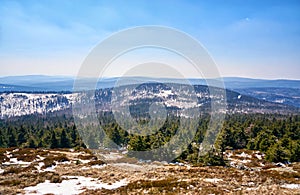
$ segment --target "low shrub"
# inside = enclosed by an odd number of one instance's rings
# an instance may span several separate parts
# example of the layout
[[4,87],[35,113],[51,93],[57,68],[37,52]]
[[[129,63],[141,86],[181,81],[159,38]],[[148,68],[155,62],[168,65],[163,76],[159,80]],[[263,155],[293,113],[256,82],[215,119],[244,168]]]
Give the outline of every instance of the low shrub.
[[106,164],[104,161],[100,160],[95,160],[97,161],[92,161],[88,163],[89,166],[98,165],[102,165]]
[[65,162],[70,160],[65,156],[67,155],[60,155],[58,156],[53,156],[47,157],[43,160],[44,164],[42,167],[43,168],[51,167],[52,166],[56,165],[56,162]]
[[6,180],[2,182],[0,182],[0,186],[16,186],[21,184],[21,181],[19,180],[14,179],[12,180]]

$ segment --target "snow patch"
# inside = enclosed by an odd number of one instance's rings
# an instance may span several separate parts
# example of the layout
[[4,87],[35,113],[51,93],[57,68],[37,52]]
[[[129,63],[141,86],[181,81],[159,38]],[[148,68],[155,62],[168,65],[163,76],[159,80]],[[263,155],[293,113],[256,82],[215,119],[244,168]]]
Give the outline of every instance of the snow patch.
[[50,167],[48,167],[41,172],[45,172],[48,171],[51,172],[55,172],[55,167],[56,169],[57,165],[53,165]]
[[292,189],[300,189],[300,184],[285,184],[280,186],[283,188]]
[[12,165],[21,165],[22,167],[26,166],[25,167],[31,164],[31,162],[18,161],[17,158],[11,158],[9,162],[5,162],[1,165],[7,165],[5,166]]
[[106,164],[102,165],[93,165],[88,167],[86,166],[81,167],[81,170],[88,170],[92,168],[99,169],[103,168],[107,166]]
[[256,154],[255,153],[255,157],[260,160],[262,160],[263,156],[264,155]]
[[242,153],[238,155],[238,154],[235,156],[246,158],[251,158],[252,156],[247,154],[243,152]]
[[219,181],[223,181],[223,179],[213,178],[204,178],[203,181],[213,183],[218,183]]
[[44,166],[44,162],[39,162],[37,166],[34,167],[37,168],[37,169],[40,173],[41,171],[42,166]]
[[101,165],[94,165],[90,167],[93,168],[100,169],[105,167],[106,166],[108,165],[105,164]]
[[92,161],[90,160],[81,160],[80,158],[80,162],[84,164],[87,164]]
[[284,103],[285,101],[285,99],[277,99],[273,102],[280,103]]
[[52,183],[51,184],[49,180],[47,180],[43,183],[39,183],[38,185],[24,188],[25,194],[47,194],[49,193],[57,195],[64,194],[78,194],[83,192],[87,189],[99,189],[103,188],[108,189],[114,189],[127,185],[127,183],[126,179],[121,180],[116,182],[112,184],[103,183],[96,179],[82,176],[64,176],[62,177],[67,179],[68,180],[64,180],[60,183]]

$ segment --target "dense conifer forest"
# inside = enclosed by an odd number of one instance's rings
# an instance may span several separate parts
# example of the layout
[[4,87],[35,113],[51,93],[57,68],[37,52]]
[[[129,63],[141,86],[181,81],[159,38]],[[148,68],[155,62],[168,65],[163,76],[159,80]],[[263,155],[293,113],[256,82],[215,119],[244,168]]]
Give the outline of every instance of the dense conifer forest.
[[[79,132],[76,128],[73,117],[67,114],[57,114],[53,113],[46,116],[36,115],[31,115],[3,120],[0,121],[0,147],[56,148],[78,148],[82,147],[97,148],[101,147],[106,148],[116,147],[130,149],[128,154],[130,157],[130,151],[141,151],[154,149],[168,142],[176,132],[180,122],[180,118],[173,116],[167,118],[164,125],[157,131],[153,134],[144,136],[140,135],[136,135],[124,130],[115,122],[111,113],[105,113],[99,116],[99,121],[107,136],[97,133],[96,125],[89,125],[85,143],[82,140]],[[252,114],[236,114],[234,115],[227,115],[222,130],[219,134],[214,146],[206,156],[199,156],[199,150],[200,144],[203,140],[210,119],[210,115],[205,115],[200,118],[196,134],[192,142],[188,147],[176,160],[188,161],[193,163],[202,162],[209,164],[224,164],[222,153],[227,149],[233,150],[238,149],[260,150],[266,154],[266,159],[273,162],[287,162],[300,161],[300,115]],[[111,139],[117,145],[112,145]],[[140,123],[147,123],[141,119]],[[187,132],[190,127],[186,125]]]

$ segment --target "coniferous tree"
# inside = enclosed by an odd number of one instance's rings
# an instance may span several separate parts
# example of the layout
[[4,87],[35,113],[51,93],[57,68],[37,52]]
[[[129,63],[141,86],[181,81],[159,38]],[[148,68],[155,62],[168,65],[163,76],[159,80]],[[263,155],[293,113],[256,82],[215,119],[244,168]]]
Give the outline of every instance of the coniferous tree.
[[31,148],[36,148],[37,146],[33,138],[30,138],[29,140],[28,147]]
[[9,135],[8,147],[16,147],[17,146],[17,142],[15,132],[14,130],[10,128]]
[[0,147],[4,148],[7,147],[7,143],[5,135],[2,133],[2,129],[0,129]]
[[24,125],[22,125],[19,130],[18,132],[17,143],[19,146],[23,144],[24,143],[26,143],[27,139],[26,134],[27,136],[27,132],[26,129],[22,126]]
[[64,128],[61,135],[60,146],[62,148],[70,148],[71,147],[69,139],[66,133],[65,129]]
[[78,141],[78,136],[77,132],[76,127],[77,126],[73,125],[71,133],[71,139],[73,140],[71,140],[73,144],[74,147],[77,143]]
[[53,131],[52,130],[51,137],[50,148],[55,149],[53,148],[58,148],[59,146],[59,145],[58,141],[56,137],[56,133]]

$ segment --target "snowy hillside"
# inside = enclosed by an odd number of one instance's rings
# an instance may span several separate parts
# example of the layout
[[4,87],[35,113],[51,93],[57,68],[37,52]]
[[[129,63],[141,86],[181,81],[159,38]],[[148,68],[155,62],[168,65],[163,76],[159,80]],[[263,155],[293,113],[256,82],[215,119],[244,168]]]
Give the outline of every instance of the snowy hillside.
[[39,114],[44,114],[50,112],[58,111],[63,109],[70,108],[74,101],[76,94],[44,94],[38,93],[34,94],[28,93],[4,93],[0,95],[0,114],[1,118],[16,116],[20,116],[25,115],[38,113]]
[[210,112],[212,100],[220,104],[226,100],[226,105],[221,106],[217,112],[238,113],[292,113],[299,112],[298,108],[278,103],[274,103],[262,100],[228,90],[224,91],[218,88],[214,88],[215,94],[210,93],[210,89],[206,86],[200,85],[195,85],[193,90],[184,85],[176,84],[169,86],[163,84],[153,83],[149,83],[141,85],[133,90],[131,85],[123,86],[118,89],[109,88],[96,90],[95,93],[45,93],[22,93],[16,92],[0,94],[0,118],[4,118],[32,114],[43,114],[63,110],[70,108],[75,104],[81,104],[80,109],[90,109],[89,106],[95,106],[89,104],[94,102],[98,111],[112,111],[112,109],[119,109],[130,106],[131,114],[139,116],[149,113],[149,107],[154,103],[158,103],[165,107],[167,110],[176,112],[178,111],[193,108],[199,108],[201,112]]

